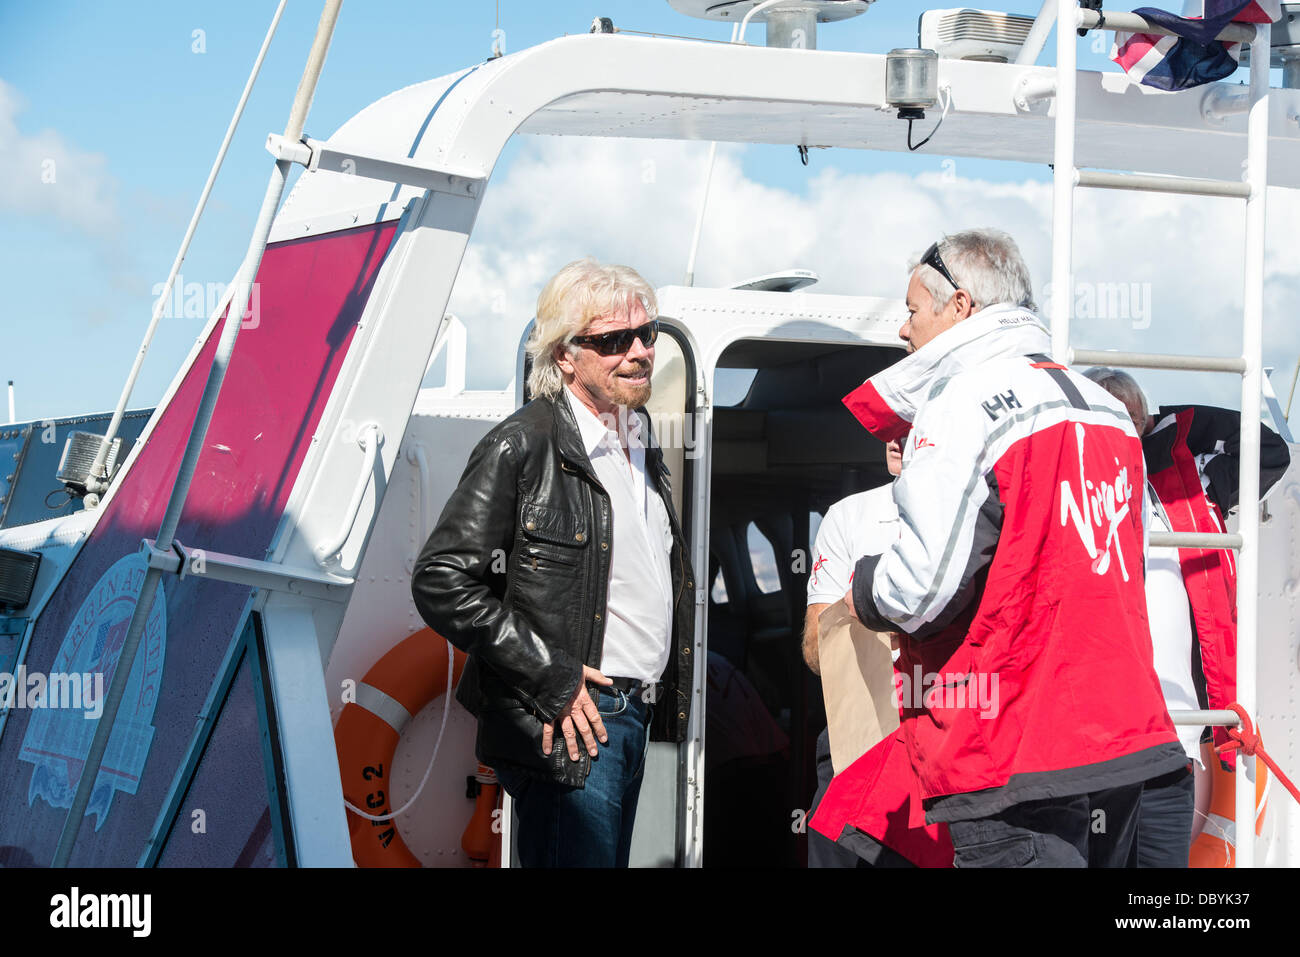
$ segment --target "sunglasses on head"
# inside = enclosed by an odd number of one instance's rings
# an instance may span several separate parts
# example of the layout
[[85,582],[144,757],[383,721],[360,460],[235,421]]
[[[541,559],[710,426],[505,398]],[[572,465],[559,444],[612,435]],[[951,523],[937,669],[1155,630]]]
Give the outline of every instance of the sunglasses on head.
[[600,354],[606,356],[619,355],[627,352],[631,347],[634,338],[639,339],[644,347],[648,348],[655,343],[659,329],[658,320],[653,320],[635,328],[623,329],[600,334],[575,336],[569,341],[581,346],[589,346]]
[[942,260],[939,253],[939,242],[934,242],[927,250],[921,259],[919,264],[930,266],[936,270],[953,286],[954,290],[961,288]]

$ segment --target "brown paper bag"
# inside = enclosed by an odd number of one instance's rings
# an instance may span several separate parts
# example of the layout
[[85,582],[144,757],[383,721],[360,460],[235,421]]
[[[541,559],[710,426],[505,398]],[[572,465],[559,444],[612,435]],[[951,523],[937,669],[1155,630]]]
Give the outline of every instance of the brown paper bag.
[[900,719],[894,696],[893,670],[890,635],[872,631],[850,615],[845,602],[841,600],[827,607],[819,617],[818,655],[834,773],[838,774],[899,727]]

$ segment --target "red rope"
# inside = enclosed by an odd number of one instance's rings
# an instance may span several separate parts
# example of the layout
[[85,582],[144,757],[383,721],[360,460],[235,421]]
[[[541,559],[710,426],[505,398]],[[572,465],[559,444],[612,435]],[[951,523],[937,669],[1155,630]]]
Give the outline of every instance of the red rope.
[[1230,742],[1216,748],[1220,755],[1231,751],[1240,750],[1243,754],[1258,756],[1282,783],[1299,804],[1300,802],[1300,791],[1282,771],[1264,749],[1262,743],[1262,738],[1253,725],[1244,708],[1236,702],[1229,705],[1229,709],[1236,713],[1240,720],[1240,726],[1226,728]]

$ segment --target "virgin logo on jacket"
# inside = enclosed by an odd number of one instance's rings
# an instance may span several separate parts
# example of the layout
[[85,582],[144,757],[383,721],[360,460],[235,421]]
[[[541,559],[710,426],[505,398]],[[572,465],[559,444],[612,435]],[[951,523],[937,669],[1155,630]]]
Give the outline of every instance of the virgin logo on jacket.
[[[1110,569],[1112,543],[1123,580],[1127,582],[1129,577],[1119,536],[1121,524],[1129,514],[1133,491],[1126,465],[1119,468],[1112,483],[1100,478],[1095,482],[1086,476],[1084,462],[1085,430],[1082,424],[1076,423],[1074,427],[1079,467],[1079,500],[1075,499],[1070,480],[1063,480],[1060,485],[1061,500],[1060,522],[1063,526],[1071,520],[1080,540],[1093,562],[1092,569],[1095,574],[1105,575]],[[1096,539],[1096,532],[1105,522],[1105,539],[1099,549]]]

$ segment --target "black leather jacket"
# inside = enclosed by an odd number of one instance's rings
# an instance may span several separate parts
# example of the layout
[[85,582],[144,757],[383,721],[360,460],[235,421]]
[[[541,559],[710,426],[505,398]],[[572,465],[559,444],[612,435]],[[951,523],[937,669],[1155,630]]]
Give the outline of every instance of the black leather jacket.
[[[411,586],[416,607],[428,625],[470,656],[456,696],[478,719],[477,756],[487,766],[509,765],[566,785],[583,787],[592,760],[582,748],[577,762],[571,760],[558,729],[550,757],[541,753],[543,723],[553,723],[579,687],[583,663],[599,668],[602,654],[612,538],[611,504],[587,457],[572,410],[563,397],[535,399],[491,430],[473,450],[463,475],[417,561]],[[645,461],[666,507],[674,534],[670,563],[675,600],[669,661],[663,674],[664,694],[654,705],[653,740],[685,740],[692,678],[694,578],[671,496],[668,471],[652,439]]]

